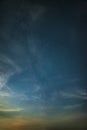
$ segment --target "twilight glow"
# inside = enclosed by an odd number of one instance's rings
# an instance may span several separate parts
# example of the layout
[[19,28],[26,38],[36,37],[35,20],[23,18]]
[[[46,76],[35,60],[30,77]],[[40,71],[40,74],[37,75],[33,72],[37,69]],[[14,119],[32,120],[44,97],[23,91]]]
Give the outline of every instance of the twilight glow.
[[78,128],[87,129],[87,122],[86,124],[87,117],[87,61],[86,57],[87,53],[87,36],[86,38],[87,30],[87,23],[86,25],[87,17],[87,3],[83,2],[71,3],[65,3],[64,1],[55,3],[56,2],[43,1],[42,3],[39,1],[20,1],[15,0],[11,1],[3,0],[0,3],[0,66],[0,130],[50,130],[62,128]]

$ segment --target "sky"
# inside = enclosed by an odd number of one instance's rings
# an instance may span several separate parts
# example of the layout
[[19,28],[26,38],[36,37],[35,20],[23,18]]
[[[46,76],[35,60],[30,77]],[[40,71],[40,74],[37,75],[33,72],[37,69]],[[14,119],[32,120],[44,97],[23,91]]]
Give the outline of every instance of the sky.
[[84,127],[86,123],[87,115],[87,61],[86,57],[87,53],[87,16],[87,1],[78,1],[70,3],[71,2],[67,3],[63,0],[59,2],[51,1],[31,1],[17,0],[13,1],[9,0],[2,0],[0,3],[0,130],[26,130],[32,125],[36,127],[38,125],[42,126],[43,123],[45,127],[51,125],[72,123],[73,122],[76,126],[76,120],[78,125],[79,126]]

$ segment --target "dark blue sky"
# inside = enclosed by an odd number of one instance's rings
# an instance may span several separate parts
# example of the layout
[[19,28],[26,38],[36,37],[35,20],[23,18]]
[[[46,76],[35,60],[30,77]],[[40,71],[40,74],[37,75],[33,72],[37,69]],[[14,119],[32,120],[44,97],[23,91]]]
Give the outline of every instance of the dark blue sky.
[[39,116],[51,116],[64,113],[72,114],[73,113],[81,113],[86,112],[87,94],[87,62],[86,58],[87,52],[87,36],[86,38],[87,30],[87,2],[66,3],[62,1],[58,3],[52,2],[51,3],[47,2],[31,2],[9,1],[4,0],[0,5],[0,66],[0,93],[1,101],[1,105],[3,100],[7,102],[12,105],[12,109],[8,108],[11,110],[15,107],[20,107],[24,109],[24,113],[32,113]]

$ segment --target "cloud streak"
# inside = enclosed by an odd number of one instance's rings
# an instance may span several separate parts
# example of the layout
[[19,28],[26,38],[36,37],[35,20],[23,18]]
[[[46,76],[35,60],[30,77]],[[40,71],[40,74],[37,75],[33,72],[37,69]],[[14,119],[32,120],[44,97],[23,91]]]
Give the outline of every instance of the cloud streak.
[[0,55],[0,61],[1,61],[7,64],[12,66],[15,70],[15,71],[20,72],[21,72],[21,68],[10,58],[4,55]]
[[3,119],[8,118],[10,119],[11,117],[11,119],[17,116],[18,114],[19,116],[24,109],[20,108],[12,108],[6,109],[8,108],[2,108],[4,109],[0,109],[0,118],[5,118]]
[[0,112],[19,112],[23,110],[22,108],[17,108],[13,109],[0,109]]
[[78,99],[87,100],[87,93],[82,90],[78,90],[73,93],[69,92],[71,93],[67,92],[62,92],[64,91],[60,92],[60,94],[61,96],[65,98],[77,98]]
[[83,104],[70,104],[72,105],[68,105],[64,106],[64,109],[75,109],[81,107],[82,107]]
[[[17,65],[16,64],[13,60],[8,57],[4,55],[1,55],[0,53],[0,89],[1,89],[6,85],[12,75],[13,76],[17,71],[17,73],[21,72],[22,69]],[[7,67],[8,65],[8,69]]]
[[10,97],[10,93],[4,92],[1,91],[0,93],[0,97]]
[[84,90],[79,89],[78,91],[77,89],[77,93],[82,96],[87,96],[87,92]]
[[60,92],[61,96],[67,98],[76,98],[80,99],[87,100],[87,96],[81,95],[77,93],[70,93],[64,92]]
[[34,22],[38,19],[39,19],[42,14],[46,11],[46,8],[44,6],[38,5],[31,5],[30,11],[31,21]]
[[0,75],[0,89],[2,89],[7,83],[11,75],[9,74],[11,73],[6,73],[5,75],[4,73]]

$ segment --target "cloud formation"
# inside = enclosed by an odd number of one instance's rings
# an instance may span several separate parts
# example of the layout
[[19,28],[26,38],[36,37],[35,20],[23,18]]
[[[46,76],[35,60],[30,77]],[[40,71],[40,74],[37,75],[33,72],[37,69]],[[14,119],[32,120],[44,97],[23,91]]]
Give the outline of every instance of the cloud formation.
[[0,109],[0,112],[19,112],[23,110],[22,108],[17,108],[13,109]]
[[15,116],[20,115],[23,110],[22,108],[8,108],[10,109],[2,108],[4,109],[0,109],[0,117],[3,118],[8,118],[17,117]]
[[81,107],[82,107],[83,104],[72,104],[64,106],[64,109],[75,109]]
[[78,89],[77,92],[78,94],[83,96],[87,96],[87,92],[83,89]]
[[31,5],[30,13],[32,21],[36,21],[45,11],[46,10],[45,7],[44,7],[40,5],[33,5],[32,7]]
[[1,91],[0,92],[0,97],[10,97],[10,93],[5,92]]
[[20,72],[21,70],[21,68],[10,58],[4,55],[0,55],[0,61],[1,61],[11,66],[16,70],[14,71]]
[[18,94],[14,91],[12,90],[10,86],[7,85],[7,83],[11,80],[9,79],[17,73],[20,73],[22,71],[21,67],[18,66],[14,61],[15,60],[13,60],[7,56],[0,54],[0,97],[7,97],[5,98],[9,97],[14,98],[17,96],[17,98],[19,94]]
[[60,92],[60,94],[62,97],[69,98],[75,98],[85,100],[87,100],[87,92],[82,90],[78,90],[80,89],[76,90],[77,91],[70,93],[72,92],[63,92],[65,91]]
[[21,68],[11,59],[8,57],[4,55],[1,55],[0,53],[0,89],[2,89],[6,84],[7,86],[7,82],[11,79],[9,78],[14,75],[16,73],[17,73],[21,72]]

